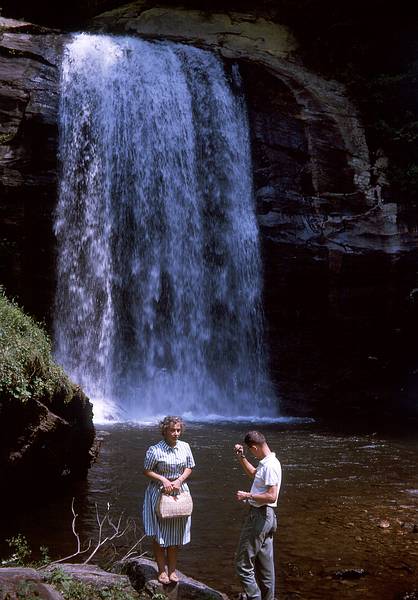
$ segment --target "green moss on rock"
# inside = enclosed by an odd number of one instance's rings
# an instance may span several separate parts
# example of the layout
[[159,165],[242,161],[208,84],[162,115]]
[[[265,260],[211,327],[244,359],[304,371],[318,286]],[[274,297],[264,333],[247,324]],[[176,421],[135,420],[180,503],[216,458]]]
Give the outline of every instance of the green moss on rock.
[[72,384],[63,370],[52,360],[50,340],[42,327],[22,311],[16,303],[7,299],[4,293],[0,288],[0,395],[24,402],[30,399],[40,399],[47,401],[57,394],[65,401],[69,401],[72,396]]

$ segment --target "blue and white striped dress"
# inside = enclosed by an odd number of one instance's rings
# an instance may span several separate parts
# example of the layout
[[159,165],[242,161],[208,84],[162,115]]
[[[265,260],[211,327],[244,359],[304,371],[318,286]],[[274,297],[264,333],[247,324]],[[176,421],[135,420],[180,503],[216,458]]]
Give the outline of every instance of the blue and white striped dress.
[[[159,481],[151,480],[145,492],[143,508],[143,518],[145,534],[154,538],[161,547],[184,545],[190,542],[191,517],[181,517],[170,519],[160,519],[156,513],[157,504],[161,494]],[[189,444],[179,440],[173,448],[163,440],[157,444],[149,447],[146,453],[144,464],[144,469],[153,471],[170,480],[180,477],[186,468],[193,468],[195,464]],[[187,483],[183,482],[181,486],[181,491],[189,491]]]

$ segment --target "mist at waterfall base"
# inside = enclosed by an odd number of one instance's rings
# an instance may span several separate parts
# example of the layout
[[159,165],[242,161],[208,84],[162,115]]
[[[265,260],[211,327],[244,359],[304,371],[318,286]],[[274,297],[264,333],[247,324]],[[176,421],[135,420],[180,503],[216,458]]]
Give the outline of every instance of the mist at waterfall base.
[[66,47],[62,68],[60,106],[60,162],[62,166],[55,226],[58,253],[54,337],[56,358],[93,401],[95,420],[147,420],[165,414],[181,414],[190,419],[273,419],[279,417],[276,399],[266,370],[261,303],[262,273],[257,225],[253,205],[250,147],[247,117],[237,66],[227,72],[222,62],[210,52],[181,44],[145,41],[135,38],[77,34]]

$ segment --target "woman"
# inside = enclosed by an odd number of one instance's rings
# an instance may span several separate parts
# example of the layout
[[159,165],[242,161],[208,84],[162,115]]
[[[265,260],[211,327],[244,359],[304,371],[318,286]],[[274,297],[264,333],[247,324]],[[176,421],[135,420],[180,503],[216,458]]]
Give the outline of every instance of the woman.
[[[145,493],[143,515],[145,534],[152,537],[154,555],[158,566],[158,580],[162,583],[178,582],[176,571],[177,553],[178,547],[190,543],[190,533],[191,517],[178,517],[163,520],[157,516],[156,510],[161,493],[170,494],[189,490],[185,480],[189,477],[195,464],[189,444],[179,440],[184,430],[184,423],[180,416],[166,416],[160,424],[160,429],[164,439],[157,444],[149,447],[146,453],[144,464],[144,474],[151,479]],[[168,568],[168,574],[166,570],[166,564]]]

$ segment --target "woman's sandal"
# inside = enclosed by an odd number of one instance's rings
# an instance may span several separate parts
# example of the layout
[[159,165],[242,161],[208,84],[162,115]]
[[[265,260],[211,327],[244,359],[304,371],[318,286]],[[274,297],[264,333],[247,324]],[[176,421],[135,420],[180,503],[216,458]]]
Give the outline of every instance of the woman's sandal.
[[167,574],[166,572],[163,572],[158,575],[158,581],[163,584],[168,584],[170,583],[170,579]]
[[172,572],[169,577],[169,581],[173,583],[177,583],[179,582],[179,578],[175,572]]

